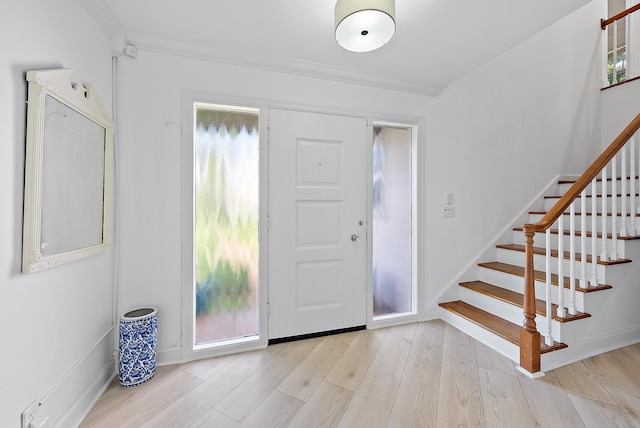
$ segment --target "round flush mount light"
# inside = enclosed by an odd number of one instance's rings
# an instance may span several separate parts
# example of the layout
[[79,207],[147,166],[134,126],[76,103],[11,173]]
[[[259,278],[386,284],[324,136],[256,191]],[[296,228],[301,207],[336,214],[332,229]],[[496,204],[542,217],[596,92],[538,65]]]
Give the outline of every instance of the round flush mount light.
[[335,8],[335,34],[336,40],[340,46],[347,50],[355,52],[368,52],[379,48],[388,42],[392,37],[395,31],[395,0],[337,0]]

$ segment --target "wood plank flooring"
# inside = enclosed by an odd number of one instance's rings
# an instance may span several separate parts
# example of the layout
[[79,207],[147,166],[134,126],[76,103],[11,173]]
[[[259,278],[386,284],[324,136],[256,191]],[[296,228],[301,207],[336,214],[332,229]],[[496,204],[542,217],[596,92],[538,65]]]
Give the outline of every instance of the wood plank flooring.
[[202,360],[185,364],[159,367],[153,379],[138,388],[124,389],[114,380],[82,423],[81,427],[382,427],[640,427],[640,344],[632,345],[551,371],[540,379],[532,380],[516,370],[514,363],[463,333],[439,320],[375,330],[367,330],[274,345],[262,350]]

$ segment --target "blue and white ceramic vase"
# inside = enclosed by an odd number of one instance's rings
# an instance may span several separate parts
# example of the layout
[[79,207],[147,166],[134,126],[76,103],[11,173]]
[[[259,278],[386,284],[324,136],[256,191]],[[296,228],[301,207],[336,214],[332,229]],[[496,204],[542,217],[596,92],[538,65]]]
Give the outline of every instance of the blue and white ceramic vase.
[[156,364],[157,322],[157,308],[140,308],[126,313],[121,317],[119,327],[119,382],[124,387],[135,387],[141,385],[150,379],[155,374]]

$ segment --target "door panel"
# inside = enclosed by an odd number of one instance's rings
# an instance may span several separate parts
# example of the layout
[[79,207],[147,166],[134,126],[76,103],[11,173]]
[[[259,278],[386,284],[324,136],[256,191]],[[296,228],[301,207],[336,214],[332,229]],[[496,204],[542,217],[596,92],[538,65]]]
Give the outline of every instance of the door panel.
[[366,323],[366,207],[367,137],[370,132],[365,119],[272,109],[269,114],[270,141],[269,146],[270,175],[269,180],[269,301],[270,307],[269,338],[279,338],[363,325]]

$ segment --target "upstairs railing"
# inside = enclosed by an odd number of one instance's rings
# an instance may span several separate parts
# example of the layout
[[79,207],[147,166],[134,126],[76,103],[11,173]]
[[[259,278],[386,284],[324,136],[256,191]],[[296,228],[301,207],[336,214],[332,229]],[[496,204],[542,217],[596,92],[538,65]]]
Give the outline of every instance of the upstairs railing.
[[[611,45],[609,41],[608,33],[603,39],[605,58],[603,70],[603,79],[605,87],[611,86],[638,77],[639,65],[635,63],[640,61],[640,45],[637,40],[640,36],[640,22],[633,22],[632,17],[633,12],[640,10],[640,3],[639,3],[615,15],[608,19],[601,19],[601,26],[602,30],[611,29]],[[640,17],[640,14],[636,14],[633,16],[637,21]]]
[[[577,314],[576,288],[593,288],[601,286],[597,266],[598,260],[605,262],[624,258],[623,249],[617,244],[620,238],[635,236],[640,232],[640,221],[635,220],[640,211],[638,174],[640,170],[640,116],[639,113],[611,144],[543,217],[536,224],[524,224],[526,262],[524,294],[524,322],[520,332],[520,366],[532,373],[540,372],[541,335],[536,326],[536,278],[534,262],[534,234],[544,232],[546,246],[545,263],[546,277],[537,279],[545,295],[546,319],[542,330],[545,338],[545,345],[552,346],[554,342],[551,320]],[[552,260],[552,249],[555,245],[557,249],[557,265]],[[551,292],[554,280],[558,287],[556,296]],[[551,314],[554,302],[557,306],[556,314]],[[557,235],[557,244],[552,243],[552,235]],[[565,219],[568,215],[569,227],[565,228]]]

